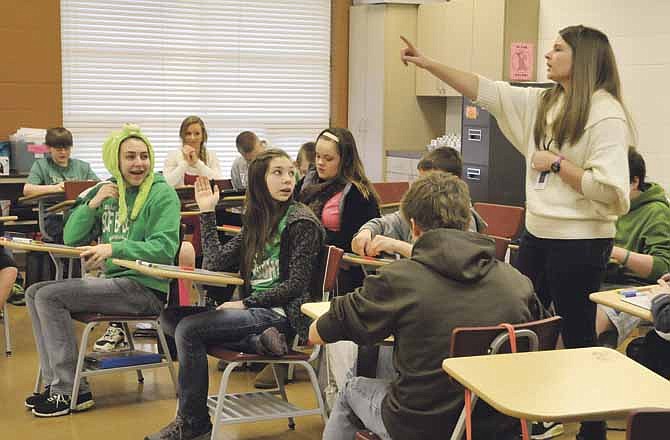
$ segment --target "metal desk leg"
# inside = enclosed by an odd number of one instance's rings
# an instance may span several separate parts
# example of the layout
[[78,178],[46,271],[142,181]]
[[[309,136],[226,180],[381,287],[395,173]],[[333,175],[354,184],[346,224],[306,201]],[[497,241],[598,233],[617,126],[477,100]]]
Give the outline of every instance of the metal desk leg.
[[45,220],[46,216],[46,208],[44,200],[38,200],[38,222],[39,228],[43,238],[41,239],[44,241],[52,241],[52,237],[46,232]]
[[51,252],[49,252],[49,255],[54,263],[56,269],[55,280],[63,280],[64,278],[62,262],[61,258],[57,257]]

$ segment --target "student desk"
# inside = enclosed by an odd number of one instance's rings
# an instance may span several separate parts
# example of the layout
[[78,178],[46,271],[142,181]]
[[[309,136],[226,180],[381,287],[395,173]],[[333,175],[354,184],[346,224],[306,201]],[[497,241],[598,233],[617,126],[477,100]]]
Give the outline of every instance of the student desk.
[[[499,411],[513,417],[537,421],[596,421],[623,417],[635,410],[649,407],[670,409],[670,382],[615,350],[599,347],[477,356],[444,359],[442,367],[449,375]],[[539,395],[535,390],[543,390]]]
[[645,292],[656,286],[651,284],[650,286],[638,287],[633,287],[622,289],[617,289],[593,293],[589,295],[590,300],[598,304],[608,306],[618,311],[624,312],[629,314],[651,322],[653,319],[651,311],[627,302],[623,301],[620,292],[623,290],[635,289],[639,292]]
[[14,221],[18,220],[18,217],[16,216],[0,216],[0,223],[11,222],[9,221]]
[[[223,286],[232,285],[240,286],[244,284],[244,280],[236,274],[224,272],[217,272],[217,275],[213,275],[197,273],[191,270],[174,267],[175,270],[168,270],[155,267],[151,267],[137,263],[136,261],[117,259],[112,259],[112,263],[141,273],[156,278],[189,280],[193,282],[198,286],[199,284]],[[204,304],[204,292],[198,288],[200,296],[200,304]]]
[[223,232],[228,235],[236,235],[240,234],[241,230],[241,226],[229,225],[220,225],[222,226],[217,226],[217,231]]
[[57,213],[62,213],[69,209],[71,207],[76,203],[76,200],[65,200],[63,201],[58,203],[46,209],[46,212],[50,214]]
[[61,190],[57,191],[49,192],[36,195],[26,196],[18,199],[18,202],[25,205],[37,203],[38,207],[38,221],[39,229],[43,237],[47,239],[51,239],[45,228],[45,220],[47,213],[47,203],[54,203],[62,202],[65,196],[65,192]]
[[[26,243],[0,238],[0,245],[9,249],[33,252],[48,252],[56,268],[55,280],[60,280],[64,279],[62,260],[67,259],[71,260],[75,259],[79,259],[82,252],[81,248],[49,243],[37,242]],[[73,264],[69,264],[69,276],[71,277]],[[82,260],[82,268],[85,267]]]
[[[322,302],[315,302],[303,303],[301,306],[301,312],[307,316],[315,320],[319,318],[327,312],[330,308],[330,301],[324,301]],[[384,340],[384,344],[388,343],[391,344],[394,342],[394,336],[390,336]]]

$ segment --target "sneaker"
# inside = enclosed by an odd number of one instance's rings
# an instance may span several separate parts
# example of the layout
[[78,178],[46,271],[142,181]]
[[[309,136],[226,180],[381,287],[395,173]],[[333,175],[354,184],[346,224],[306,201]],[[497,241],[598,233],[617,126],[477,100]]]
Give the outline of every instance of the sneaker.
[[[261,372],[257,374],[254,380],[254,387],[260,389],[273,389],[278,387],[277,383],[274,376],[271,365],[266,365]],[[276,368],[285,370],[283,376],[285,380],[285,384],[288,383],[288,365],[284,364],[275,365]]]
[[34,394],[30,396],[25,399],[25,406],[30,409],[33,409],[34,407],[48,399],[50,395],[50,385],[47,385],[42,393]]
[[13,305],[18,306],[24,306],[26,305],[24,288],[18,283],[14,283],[10,295],[7,300],[7,302]]
[[562,423],[556,422],[533,422],[532,424],[530,437],[534,440],[539,440],[550,439],[561,435],[564,431],[564,427]]
[[111,352],[127,350],[129,345],[128,344],[125,333],[122,328],[112,325],[110,325],[103,336],[94,343],[93,351],[98,352]]
[[576,436],[576,440],[607,440],[607,426],[605,422],[599,421],[594,422],[582,422],[578,433]]
[[[38,417],[55,417],[69,414],[71,401],[70,396],[63,394],[58,393],[50,395],[46,400],[37,403],[37,404],[32,410],[33,414]],[[95,403],[90,392],[86,392],[78,395],[75,411],[84,411],[93,407]]]
[[269,327],[261,333],[257,340],[256,348],[258,354],[270,356],[285,356],[288,352],[288,347],[285,335],[281,334],[275,327]]
[[210,422],[199,424],[198,428],[189,424],[180,416],[178,414],[174,421],[169,424],[158,432],[145,437],[145,440],[205,440],[210,438],[211,434],[212,426]]

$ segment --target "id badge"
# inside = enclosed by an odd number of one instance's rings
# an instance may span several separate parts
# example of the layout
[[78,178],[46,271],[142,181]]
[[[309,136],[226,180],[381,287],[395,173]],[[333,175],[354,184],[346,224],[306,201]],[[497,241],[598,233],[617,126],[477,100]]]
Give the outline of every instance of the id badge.
[[535,183],[535,189],[537,190],[541,190],[545,189],[546,186],[551,174],[549,171],[543,171],[545,172],[540,172],[537,179]]

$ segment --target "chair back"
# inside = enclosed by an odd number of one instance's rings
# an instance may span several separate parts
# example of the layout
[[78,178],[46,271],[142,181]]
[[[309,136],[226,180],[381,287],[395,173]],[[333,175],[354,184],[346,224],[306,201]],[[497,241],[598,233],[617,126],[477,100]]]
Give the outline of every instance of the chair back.
[[99,182],[92,180],[88,180],[84,181],[64,181],[65,200],[76,200],[79,195],[85,190],[97,184]]
[[409,188],[409,182],[377,182],[372,184],[380,199],[380,203],[383,205],[392,204],[399,204],[400,201]]
[[[507,330],[497,326],[487,326],[483,327],[460,327],[452,330],[450,357],[458,357],[505,353],[511,352]],[[513,325],[518,341],[518,351],[551,350],[555,348],[560,331],[562,318],[557,315],[546,319]]]
[[485,233],[490,235],[512,239],[514,239],[519,233],[523,224],[524,216],[524,207],[477,202],[473,205],[476,212],[485,220],[488,225],[486,229]]
[[336,246],[329,245],[324,247],[323,258],[322,299],[322,301],[328,301],[330,298],[330,294],[335,291],[342,258],[344,254],[344,251]]
[[212,179],[213,185],[217,185],[220,191],[233,188],[231,179]]
[[510,243],[511,243],[511,239],[508,238],[495,236],[491,235],[490,238],[494,239],[495,243],[495,255],[498,260],[502,261],[506,260],[507,251]]
[[630,414],[627,419],[626,440],[646,440],[664,437],[662,433],[667,431],[670,426],[670,410],[664,409],[641,409]]

